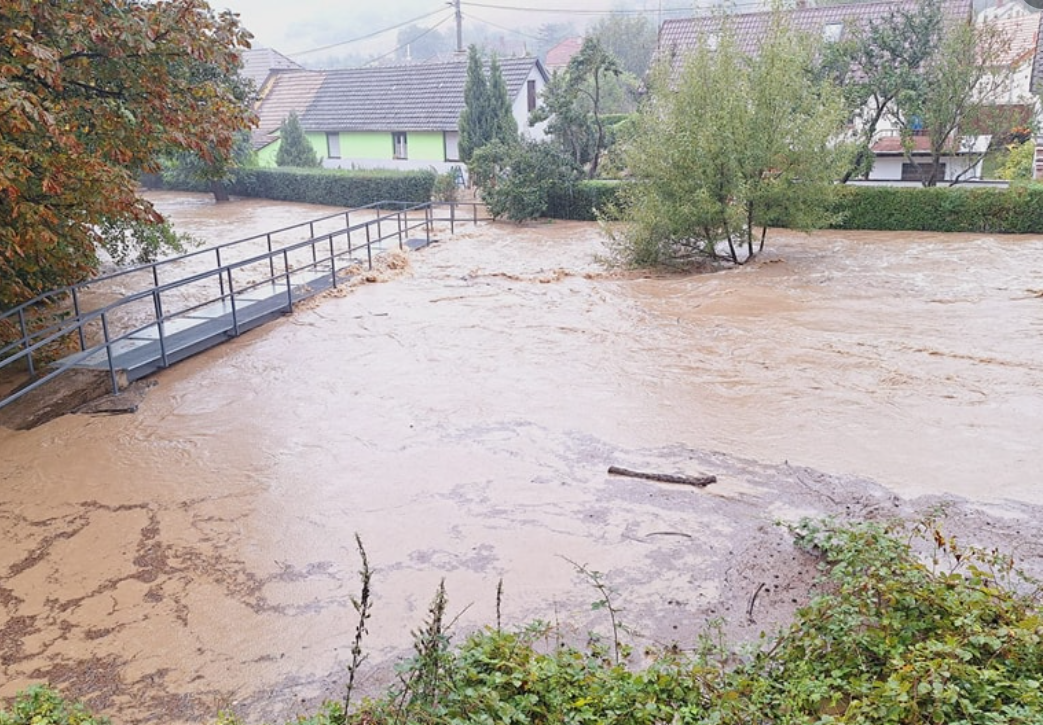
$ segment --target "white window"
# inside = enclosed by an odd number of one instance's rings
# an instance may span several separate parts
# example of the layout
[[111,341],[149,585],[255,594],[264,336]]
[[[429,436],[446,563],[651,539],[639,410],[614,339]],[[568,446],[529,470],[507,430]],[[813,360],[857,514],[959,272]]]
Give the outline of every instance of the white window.
[[825,42],[838,42],[842,36],[843,24],[838,22],[826,24],[823,29],[823,38]]
[[407,133],[403,132],[395,132],[392,134],[393,140],[393,157],[396,159],[408,159]]
[[336,159],[341,157],[340,142],[340,135],[336,132],[330,132],[326,134],[327,152],[327,157],[331,159]]

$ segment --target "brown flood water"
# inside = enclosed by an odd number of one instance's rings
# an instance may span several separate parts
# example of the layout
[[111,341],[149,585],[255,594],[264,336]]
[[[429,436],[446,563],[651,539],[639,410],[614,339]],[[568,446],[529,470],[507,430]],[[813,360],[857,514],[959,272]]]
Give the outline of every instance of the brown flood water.
[[[605,252],[593,224],[470,225],[411,257],[411,269],[398,278],[334,296],[162,373],[137,414],[111,417],[68,416],[26,433],[0,429],[0,698],[34,681],[49,680],[125,723],[202,720],[231,705],[256,720],[286,717],[340,687],[354,623],[349,598],[356,591],[354,533],[361,535],[376,571],[370,687],[387,674],[386,659],[403,650],[442,577],[464,628],[494,621],[496,581],[504,578],[506,622],[538,617],[585,628],[593,595],[564,556],[622,581],[628,614],[660,638],[690,636],[728,589],[740,590],[774,566],[745,534],[783,516],[831,508],[873,511],[922,494],[954,494],[1000,509],[1006,499],[1043,505],[1043,240],[1035,237],[866,233],[774,234],[762,260],[745,268],[703,276],[641,277],[608,273],[594,259]],[[201,196],[164,194],[155,199],[177,226],[216,243],[321,215],[325,208],[243,201],[217,207]],[[612,463],[648,470],[719,474],[721,484],[699,492],[606,476]],[[744,549],[750,572],[735,573],[721,558]]]

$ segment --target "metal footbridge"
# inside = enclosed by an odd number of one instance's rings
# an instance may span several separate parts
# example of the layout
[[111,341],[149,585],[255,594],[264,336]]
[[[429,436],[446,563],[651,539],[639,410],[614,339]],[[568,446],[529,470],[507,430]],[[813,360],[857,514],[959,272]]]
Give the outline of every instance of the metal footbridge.
[[448,221],[452,233],[459,222],[478,222],[480,205],[462,202],[434,202],[418,204],[385,201],[121,271],[48,292],[0,315],[0,330],[9,341],[0,348],[0,374],[28,381],[0,398],[0,409],[72,369],[107,371],[114,394],[127,384],[293,311],[296,304],[373,269],[375,257],[393,249],[414,249],[430,244],[433,224]]

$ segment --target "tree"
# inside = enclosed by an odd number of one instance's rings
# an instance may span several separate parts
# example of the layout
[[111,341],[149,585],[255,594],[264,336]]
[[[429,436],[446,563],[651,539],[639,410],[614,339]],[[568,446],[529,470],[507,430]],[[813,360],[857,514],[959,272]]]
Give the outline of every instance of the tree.
[[228,157],[236,131],[248,128],[251,116],[236,92],[240,48],[248,47],[249,36],[232,12],[215,13],[204,0],[173,0],[169,2],[76,0],[59,3],[21,1],[5,2],[0,18],[0,285],[0,306],[8,307],[49,288],[83,279],[96,266],[97,225],[107,220],[159,221],[158,213],[135,193],[140,172],[157,172],[160,156],[179,150],[192,150],[209,163]]
[[[885,17],[853,29],[849,38],[828,47],[823,55],[822,70],[842,87],[859,144],[859,151],[842,178],[844,182],[871,169],[873,160],[871,146],[883,121],[889,121],[900,133],[908,162],[915,165],[925,186],[933,186],[943,179],[942,158],[949,153],[971,151],[971,135],[1004,135],[1022,119],[1020,109],[1012,105],[994,105],[993,101],[1009,88],[1011,72],[1000,63],[1008,39],[994,27],[972,25],[967,18],[946,16],[941,0],[919,0],[911,6],[896,5]],[[927,137],[927,163],[922,163],[913,156],[916,136]],[[964,175],[990,150],[985,145],[971,157]]]
[[645,16],[614,13],[596,22],[587,35],[596,39],[608,54],[616,59],[621,70],[637,78],[642,78],[647,73],[657,42],[657,27]]
[[[209,162],[196,152],[184,150],[165,156],[162,160],[162,174],[165,181],[171,182],[178,187],[190,187],[194,184],[202,184],[204,188],[213,194],[217,203],[229,201],[228,187],[237,181],[240,169],[256,166],[256,156],[253,150],[249,133],[244,130],[236,133],[231,151],[227,157],[213,157]],[[135,231],[141,227],[131,226]]]
[[917,84],[923,68],[939,43],[943,30],[944,18],[939,0],[923,0],[914,6],[897,5],[879,20],[870,21],[864,26],[850,28],[850,35],[843,40],[826,46],[821,67],[825,74],[842,89],[851,124],[856,130],[858,150],[841,179],[845,183],[854,176],[870,172],[874,157],[870,149],[881,123],[901,92]]
[[[1011,82],[1011,71],[1000,63],[1010,40],[995,27],[960,23],[944,25],[940,41],[913,83],[898,94],[892,115],[900,131],[907,161],[915,165],[924,186],[934,186],[944,180],[943,157],[960,151],[968,157],[963,170],[953,176],[950,185],[957,183],[992,150],[984,137],[1000,138],[1022,120],[1021,111],[1016,105],[995,105],[995,99],[1004,97]],[[927,161],[922,163],[912,155],[915,134],[927,136]],[[975,147],[974,143],[977,136],[983,137]]]
[[564,71],[555,74],[544,90],[541,105],[531,115],[531,122],[547,121],[547,131],[573,159],[575,163],[586,167],[588,178],[595,178],[598,172],[602,155],[612,142],[604,117],[606,102],[613,97],[616,105],[613,110],[620,110],[620,96],[625,93],[625,75],[614,57],[606,50],[597,37],[587,35],[581,48],[572,58]]
[[497,56],[493,53],[489,65],[489,81],[488,86],[490,107],[493,119],[493,139],[507,143],[515,141],[519,131],[512,107],[506,84]]
[[488,77],[481,54],[474,44],[469,49],[467,73],[464,91],[464,108],[459,119],[460,137],[459,144],[461,160],[468,164],[475,151],[496,139],[509,144],[515,140],[518,129],[513,117],[505,83],[498,62],[494,55],[490,62]]
[[519,222],[537,218],[547,211],[550,194],[555,190],[573,183],[579,179],[579,170],[557,145],[546,142],[527,139],[509,144],[496,140],[476,152],[473,157],[474,176],[482,194],[482,198],[494,218],[502,217]]
[[777,224],[806,230],[827,222],[834,181],[847,152],[837,138],[843,123],[843,106],[837,90],[810,74],[816,54],[815,44],[791,29],[779,9],[755,57],[744,56],[725,17],[716,49],[703,42],[674,78],[665,63],[651,80],[651,96],[638,116],[637,129],[626,150],[626,163],[636,181],[622,190],[623,227],[615,238],[625,262],[640,265],[686,263],[698,258],[744,263],[762,250],[768,226]]
[[305,168],[318,167],[320,163],[317,153],[305,134],[295,111],[291,111],[289,115],[280,126],[280,145],[276,155],[276,165],[282,167],[296,167]]

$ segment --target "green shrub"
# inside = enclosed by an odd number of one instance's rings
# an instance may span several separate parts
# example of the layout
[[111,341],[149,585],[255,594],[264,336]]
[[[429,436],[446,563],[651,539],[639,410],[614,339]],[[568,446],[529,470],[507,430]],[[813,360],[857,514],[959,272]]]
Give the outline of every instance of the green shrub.
[[80,703],[70,702],[61,697],[56,691],[41,685],[34,685],[17,695],[9,710],[0,710],[0,725],[109,725],[109,719],[94,716]]
[[555,187],[549,195],[546,215],[551,218],[584,221],[595,221],[599,215],[615,204],[618,190],[625,181],[585,180],[570,185]]
[[1043,233],[1043,187],[1032,185],[1017,186],[1007,189],[952,187],[921,188],[849,185],[838,189],[836,210],[840,220],[833,228],[893,231],[979,232],[992,233]]

